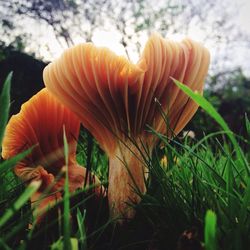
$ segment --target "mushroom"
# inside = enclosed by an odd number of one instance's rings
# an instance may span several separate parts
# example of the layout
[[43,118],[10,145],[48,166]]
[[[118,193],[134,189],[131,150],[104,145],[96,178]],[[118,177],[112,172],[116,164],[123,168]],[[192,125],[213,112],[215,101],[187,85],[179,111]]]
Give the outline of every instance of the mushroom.
[[[126,218],[133,218],[134,210],[127,203],[138,203],[141,199],[139,194],[146,192],[145,181],[147,174],[145,160],[141,153],[146,150],[150,156],[157,141],[156,137],[147,131],[147,125],[153,127],[157,132],[164,133],[171,137],[179,133],[195,113],[198,106],[183,93],[178,88],[173,82],[172,77],[184,83],[193,90],[202,93],[204,80],[208,70],[209,60],[209,52],[200,44],[189,39],[185,39],[181,42],[174,42],[163,38],[157,34],[153,34],[149,39],[138,63],[134,64],[125,58],[115,54],[106,48],[98,48],[90,43],[80,44],[65,51],[61,57],[48,65],[44,70],[43,76],[46,88],[77,115],[85,127],[93,134],[109,157],[109,179],[108,196],[111,216],[122,216]],[[168,119],[168,129],[162,115],[161,110],[165,112]]]
[[[26,183],[36,180],[41,180],[41,185],[38,191],[31,198],[32,205],[35,209],[35,213],[38,217],[40,222],[46,209],[53,206],[56,202],[62,198],[62,194],[65,176],[63,173],[65,164],[63,133],[64,127],[68,143],[69,153],[68,169],[69,183],[69,190],[72,192],[79,188],[83,187],[86,174],[86,169],[78,165],[76,161],[76,149],[79,132],[80,123],[78,118],[67,108],[60,103],[44,88],[21,106],[21,111],[16,115],[12,116],[6,128],[5,134],[2,147],[2,157],[6,159],[10,158],[33,146],[32,152],[15,166],[14,170],[17,176]],[[94,182],[99,183],[98,177],[92,177]],[[50,189],[48,194],[44,193]]]

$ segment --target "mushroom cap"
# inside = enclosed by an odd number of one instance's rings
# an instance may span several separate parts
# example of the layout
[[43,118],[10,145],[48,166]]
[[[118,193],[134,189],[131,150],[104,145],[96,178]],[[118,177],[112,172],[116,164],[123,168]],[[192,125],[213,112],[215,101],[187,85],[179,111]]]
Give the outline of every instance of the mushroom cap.
[[[187,38],[180,42],[176,42],[163,38],[157,34],[153,34],[148,41],[143,52],[141,60],[145,61],[147,68],[144,77],[141,100],[145,101],[140,103],[140,109],[143,114],[139,127],[143,127],[146,124],[150,125],[157,131],[163,133],[167,132],[170,137],[179,133],[196,112],[198,105],[193,101],[189,99],[187,95],[176,86],[171,78],[177,79],[178,81],[182,82],[194,91],[201,93],[203,92],[204,81],[207,74],[210,60],[210,56],[208,50],[199,43]],[[158,106],[159,104],[168,119],[169,127],[167,128]],[[164,130],[169,129],[169,131]]]
[[[117,138],[124,139],[130,136],[153,139],[146,131],[146,125],[151,126],[159,132],[166,133],[166,126],[158,106],[159,102],[163,111],[167,114],[170,128],[176,135],[186,124],[196,111],[198,106],[177,88],[170,76],[188,85],[194,91],[202,92],[204,79],[207,73],[209,62],[209,52],[200,44],[189,39],[185,39],[181,42],[175,42],[164,39],[159,34],[153,34],[149,39],[138,63],[134,64],[125,58],[116,55],[106,48],[98,48],[90,43],[80,44],[65,51],[61,57],[46,67],[43,74],[45,84],[50,91],[79,117],[83,124],[95,137],[109,156],[113,154],[117,145]],[[168,133],[170,137],[173,133]]]
[[59,100],[65,103],[70,109],[76,113],[84,125],[96,138],[100,143],[104,149],[112,151],[115,147],[115,143],[113,139],[113,133],[117,134],[126,127],[129,103],[125,103],[128,99],[124,97],[124,92],[131,91],[136,94],[139,79],[143,72],[141,68],[131,63],[125,58],[117,56],[109,50],[105,48],[99,49],[90,43],[85,44],[81,44],[65,51],[61,58],[60,58],[45,68],[43,76],[45,84],[51,93],[55,94]]
[[[65,130],[68,146],[68,165],[69,191],[73,192],[78,188],[83,187],[87,172],[85,168],[77,164],[76,159],[76,151],[78,135],[79,135],[80,122],[76,115],[72,113],[69,109],[63,106],[45,87],[28,101],[22,105],[20,112],[16,115],[12,116],[6,128],[5,134],[2,147],[2,155],[5,160],[22,152],[26,149],[33,147],[32,152],[17,164],[14,169],[15,173],[19,177],[25,182],[29,182],[37,180],[42,181],[39,189],[31,198],[32,206],[35,207],[34,215],[38,217],[38,222],[40,222],[48,208],[54,206],[62,197],[61,191],[64,189],[65,177],[65,166],[64,143],[63,136]],[[89,184],[91,178],[92,184],[97,184],[96,195],[103,193],[103,189],[98,178],[89,172],[90,176],[85,184]]]
[[20,111],[17,115],[12,116],[6,128],[5,134],[2,147],[2,156],[5,160],[20,153],[29,148],[33,147],[32,152],[17,164],[14,169],[16,174],[24,181],[28,182],[34,179],[39,179],[43,180],[42,186],[48,186],[48,183],[52,183],[54,179],[60,172],[65,163],[63,133],[64,127],[69,147],[69,167],[69,176],[71,171],[73,171],[75,177],[75,167],[83,176],[83,170],[77,165],[75,157],[76,153],[77,140],[79,132],[80,123],[78,118],[69,110],[56,100],[54,96],[50,94],[46,88],[44,88],[30,99],[30,100],[23,104]]

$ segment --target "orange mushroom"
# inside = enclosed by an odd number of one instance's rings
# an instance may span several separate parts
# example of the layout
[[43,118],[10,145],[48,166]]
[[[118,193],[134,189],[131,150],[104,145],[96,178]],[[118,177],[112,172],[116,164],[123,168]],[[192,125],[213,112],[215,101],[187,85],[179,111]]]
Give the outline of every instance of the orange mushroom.
[[[78,45],[65,51],[61,57],[46,67],[43,75],[45,84],[49,90],[53,94],[79,117],[84,126],[92,133],[109,156],[109,180],[108,197],[112,216],[122,215],[126,218],[131,218],[134,214],[133,209],[128,206],[127,202],[139,203],[140,199],[137,193],[146,191],[145,180],[147,173],[141,152],[146,147],[150,155],[158,139],[151,134],[147,132],[147,124],[160,133],[167,133],[169,137],[179,133],[195,113],[198,106],[177,88],[170,76],[188,85],[191,89],[202,93],[204,80],[208,70],[209,60],[209,52],[200,44],[188,39],[178,42],[163,39],[160,35],[154,34],[149,39],[138,63],[134,64],[125,58],[116,55],[106,48],[98,48],[90,43]],[[159,103],[167,116],[169,125],[168,130],[158,107]]]
[[[24,182],[30,182],[34,180],[41,180],[42,183],[37,193],[35,193],[31,199],[36,214],[40,220],[44,211],[53,206],[56,202],[62,198],[61,190],[63,190],[64,180],[63,168],[65,164],[63,133],[64,127],[69,147],[69,160],[68,164],[69,186],[70,193],[83,186],[86,173],[86,169],[78,165],[76,161],[76,149],[79,132],[80,123],[78,118],[69,110],[60,103],[44,88],[23,105],[22,105],[20,113],[11,117],[6,129],[2,147],[2,155],[5,160],[12,157],[33,146],[34,147],[31,153],[15,166],[14,171]],[[49,194],[44,193],[50,189]],[[97,176],[94,181],[98,182]]]

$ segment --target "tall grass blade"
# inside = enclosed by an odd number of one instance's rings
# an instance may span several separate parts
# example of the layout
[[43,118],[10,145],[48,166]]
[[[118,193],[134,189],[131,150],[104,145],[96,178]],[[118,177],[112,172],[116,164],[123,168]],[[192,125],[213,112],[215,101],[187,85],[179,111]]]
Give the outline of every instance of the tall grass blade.
[[209,210],[206,212],[205,221],[205,249],[208,250],[215,250],[217,249],[216,234],[217,219],[216,215],[213,211]]
[[8,120],[10,104],[10,89],[12,76],[12,72],[10,72],[7,77],[4,83],[2,91],[0,95],[0,149],[1,147],[3,138],[6,125]]
[[247,114],[245,114],[245,124],[248,136],[249,135],[250,137],[250,122],[248,118]]
[[86,215],[86,211],[84,211],[83,215],[79,209],[78,207],[77,210],[77,216],[78,232],[78,237],[80,245],[80,250],[87,250],[86,233],[85,227],[84,223]]
[[70,250],[72,249],[70,237],[70,203],[69,196],[70,198],[69,187],[68,168],[68,152],[69,152],[67,140],[66,136],[65,127],[64,128],[63,139],[64,143],[64,147],[65,163],[66,170],[65,175],[64,194],[64,208],[63,219],[64,223],[63,228],[64,235],[63,240],[63,249],[66,250]]
[[[64,242],[61,237],[59,240],[53,243],[50,247],[51,250],[61,250],[65,249],[64,244]],[[72,238],[70,240],[71,244],[71,248],[72,250],[76,250],[80,249],[78,247],[78,240],[76,238]]]
[[20,161],[28,155],[30,154],[33,148],[33,147],[29,149],[11,158],[7,160],[6,160],[0,164],[0,176],[10,170]]
[[243,197],[243,201],[241,207],[240,214],[239,223],[241,227],[244,227],[245,219],[246,221],[248,211],[250,206],[250,178],[248,178],[248,184],[245,190],[244,196]]
[[232,165],[230,161],[227,162],[226,173],[226,189],[228,202],[228,206],[229,214],[232,215],[233,215],[233,199],[231,195],[233,194],[233,174]]

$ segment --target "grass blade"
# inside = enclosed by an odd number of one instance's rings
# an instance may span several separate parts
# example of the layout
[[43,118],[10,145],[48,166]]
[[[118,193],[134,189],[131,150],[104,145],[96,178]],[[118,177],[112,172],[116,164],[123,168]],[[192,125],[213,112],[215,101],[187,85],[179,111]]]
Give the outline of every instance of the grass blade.
[[250,122],[248,118],[247,114],[245,114],[245,124],[247,133],[250,137]]
[[213,211],[209,210],[208,210],[205,217],[205,249],[208,250],[216,250],[217,246],[216,239],[216,229],[217,219],[216,215]]
[[78,207],[77,210],[77,216],[78,232],[78,237],[80,245],[80,249],[82,250],[86,250],[87,248],[86,236],[86,232],[84,223],[86,215],[86,211],[84,211],[83,216],[79,209]]
[[0,164],[0,176],[5,173],[9,170],[25,157],[30,154],[33,148],[33,147],[29,149],[11,158],[7,160],[6,160]]
[[248,184],[245,190],[244,196],[243,197],[243,201],[241,207],[240,214],[239,223],[241,227],[244,227],[245,220],[246,220],[250,202],[250,177],[248,180]]
[[69,196],[70,198],[69,189],[68,168],[68,152],[69,152],[67,140],[66,136],[65,127],[64,128],[63,139],[64,143],[64,147],[65,163],[66,171],[65,175],[64,194],[64,212],[63,216],[64,226],[64,232],[63,243],[64,241],[63,248],[64,250],[68,250],[72,249],[70,237],[70,203]]
[[[59,237],[59,240],[53,243],[50,247],[51,250],[60,250],[64,249],[64,242],[61,237],[60,239]],[[71,238],[70,240],[72,248],[72,250],[76,250],[80,249],[78,247],[78,240],[75,238]]]
[[10,73],[9,73],[4,83],[2,91],[0,97],[0,149],[1,147],[3,138],[6,125],[8,120],[10,103],[10,89],[12,76],[12,72]]

